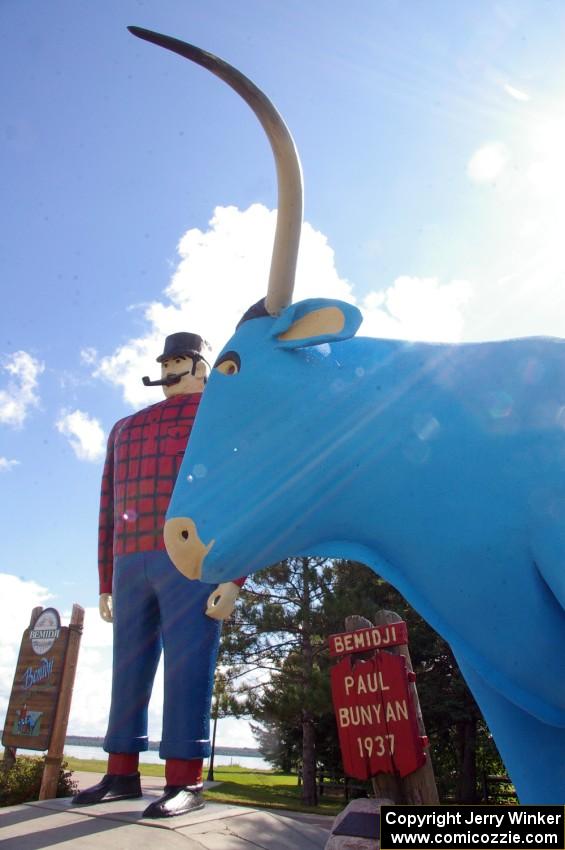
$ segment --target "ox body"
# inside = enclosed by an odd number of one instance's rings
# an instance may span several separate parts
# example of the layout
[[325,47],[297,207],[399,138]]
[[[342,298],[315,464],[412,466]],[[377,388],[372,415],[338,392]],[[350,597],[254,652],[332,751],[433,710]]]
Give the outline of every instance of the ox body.
[[131,26],[131,33],[207,68],[237,92],[256,114],[272,147],[278,177],[278,214],[267,294],[262,305],[255,305],[220,355],[201,404],[167,516],[164,541],[175,565],[187,577],[222,583],[297,554],[332,556],[362,561],[394,585],[449,642],[490,726],[522,802],[563,804],[565,797],[565,349],[561,340],[529,339],[458,346],[356,338],[361,313],[349,304],[318,299],[291,305],[302,213],[302,171],[291,134],[271,102],[252,81],[220,58],[168,36]]
[[319,300],[292,305],[277,318],[257,318],[243,323],[217,360],[238,359],[237,375],[214,370],[202,403],[168,511],[167,547],[176,566],[187,575],[221,583],[296,554],[342,557],[363,562],[385,578],[448,640],[488,721],[523,802],[563,802],[565,794],[565,342],[541,338],[459,345],[416,343],[353,337],[360,318],[356,308],[336,302],[346,317],[342,331],[286,340],[280,338],[320,306],[337,304]]

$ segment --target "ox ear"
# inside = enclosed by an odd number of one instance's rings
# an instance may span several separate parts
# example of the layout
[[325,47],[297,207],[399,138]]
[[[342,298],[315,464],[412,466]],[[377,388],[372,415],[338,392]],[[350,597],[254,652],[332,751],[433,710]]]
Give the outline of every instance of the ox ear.
[[329,342],[347,339],[353,336],[362,322],[362,315],[357,308],[345,302],[328,299],[307,299],[287,307],[276,320],[271,329],[271,335],[276,339],[278,348],[295,348],[311,346]]

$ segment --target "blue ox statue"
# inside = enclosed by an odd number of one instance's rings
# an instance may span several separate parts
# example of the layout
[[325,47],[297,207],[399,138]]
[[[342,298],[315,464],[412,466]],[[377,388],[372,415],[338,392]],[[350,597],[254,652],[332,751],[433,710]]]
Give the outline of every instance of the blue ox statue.
[[270,139],[278,169],[279,211],[267,297],[247,313],[218,358],[203,399],[169,509],[165,533],[166,546],[177,568],[188,577],[221,583],[296,554],[345,558],[363,562],[391,582],[449,643],[486,718],[523,804],[564,803],[565,787],[565,345],[561,340],[537,338],[462,345],[428,344],[355,337],[362,315],[350,304],[319,298],[291,304],[302,204],[300,167],[291,136],[274,107],[250,81],[221,60],[182,42],[135,28],[133,33],[204,65],[236,89],[255,111]]

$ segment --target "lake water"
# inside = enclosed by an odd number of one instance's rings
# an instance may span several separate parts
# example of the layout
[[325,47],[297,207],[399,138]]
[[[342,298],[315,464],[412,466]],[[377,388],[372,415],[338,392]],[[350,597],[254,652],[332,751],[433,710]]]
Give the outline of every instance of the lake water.
[[[266,760],[259,756],[238,756],[222,755],[216,754],[214,760],[215,766],[226,765],[237,765],[256,770],[270,770],[272,766]],[[76,745],[65,745],[64,750],[65,755],[76,758],[85,759],[107,760],[107,755],[101,747]],[[151,764],[164,764],[164,761],[160,759],[158,751],[153,750],[149,750],[140,754],[140,763]],[[206,769],[208,765],[208,759],[204,763]],[[27,752],[22,750],[20,754]]]

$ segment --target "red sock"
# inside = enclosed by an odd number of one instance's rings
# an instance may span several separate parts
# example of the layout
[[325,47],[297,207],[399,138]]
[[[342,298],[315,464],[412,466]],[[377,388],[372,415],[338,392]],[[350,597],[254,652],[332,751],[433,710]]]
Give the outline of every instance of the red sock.
[[203,759],[197,759],[186,760],[180,759],[167,759],[165,768],[166,784],[169,785],[181,786],[185,785],[190,786],[195,786],[202,785],[202,771]]
[[107,773],[113,775],[128,775],[137,772],[139,761],[139,754],[137,753],[130,754],[126,753],[110,753],[108,758]]

